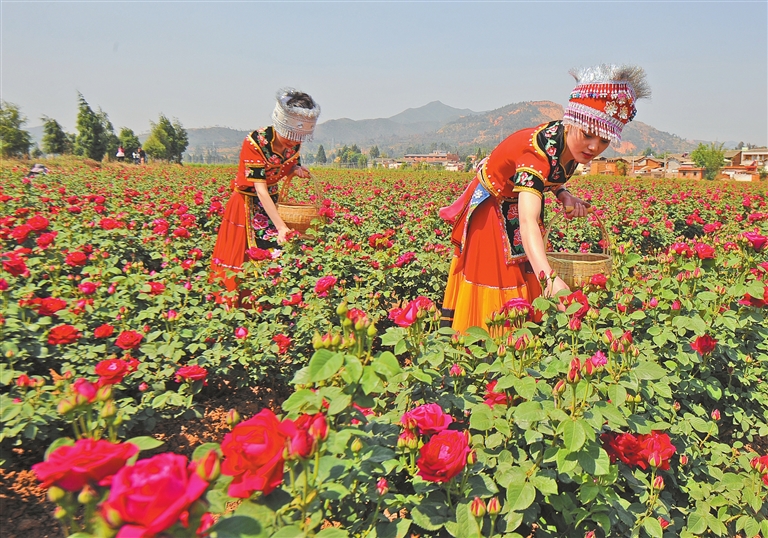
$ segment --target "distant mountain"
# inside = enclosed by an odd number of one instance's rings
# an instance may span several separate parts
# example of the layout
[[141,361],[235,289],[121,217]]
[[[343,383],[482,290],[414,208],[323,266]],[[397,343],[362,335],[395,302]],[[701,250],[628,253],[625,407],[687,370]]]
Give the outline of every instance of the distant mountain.
[[394,116],[389,117],[388,119],[397,123],[408,124],[412,124],[426,122],[435,122],[444,124],[458,119],[464,116],[469,116],[479,114],[469,109],[457,109],[444,104],[439,101],[432,101],[426,105],[416,108],[410,108]]
[[[550,101],[536,101],[513,103],[495,110],[483,112],[453,108],[436,100],[421,107],[408,109],[389,118],[354,120],[345,118],[326,121],[317,125],[314,140],[304,144],[303,152],[314,154],[322,143],[327,154],[344,145],[356,144],[365,151],[375,144],[390,156],[397,157],[409,152],[426,152],[436,149],[456,151],[463,155],[474,153],[479,148],[489,151],[508,135],[518,130],[562,118],[563,106]],[[187,128],[189,141],[186,155],[200,162],[236,162],[244,138],[248,132],[223,127]],[[680,153],[693,150],[701,141],[688,140],[656,129],[644,123],[635,121],[624,127],[622,144],[606,151],[605,156],[637,154],[649,147],[656,153]],[[42,136],[42,126],[27,129],[39,146]],[[148,133],[137,135],[143,141]]]

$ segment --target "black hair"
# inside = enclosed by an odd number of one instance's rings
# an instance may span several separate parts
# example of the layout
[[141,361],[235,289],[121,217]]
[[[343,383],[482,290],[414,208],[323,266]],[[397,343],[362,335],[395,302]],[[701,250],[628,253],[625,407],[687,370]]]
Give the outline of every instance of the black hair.
[[295,91],[288,94],[289,98],[286,104],[292,107],[298,107],[308,109],[313,109],[316,105],[314,101],[311,96],[306,93],[302,92]]

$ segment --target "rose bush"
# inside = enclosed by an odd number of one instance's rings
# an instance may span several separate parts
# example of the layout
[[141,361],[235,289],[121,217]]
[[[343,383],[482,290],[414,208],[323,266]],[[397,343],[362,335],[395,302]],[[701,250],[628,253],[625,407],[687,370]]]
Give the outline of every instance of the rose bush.
[[[462,191],[468,177],[441,173],[316,171],[329,220],[311,240],[286,243],[280,256],[255,255],[246,265],[240,288],[253,294],[249,311],[227,308],[227,294],[208,281],[207,265],[232,169],[142,167],[127,178],[123,167],[82,168],[75,162],[25,184],[11,162],[0,165],[2,262],[2,443],[22,444],[62,435],[117,439],[136,429],[151,430],[158,416],[196,417],[193,395],[224,382],[242,385],[293,380],[291,395],[272,418],[262,416],[219,446],[200,446],[193,460],[221,451],[225,472],[216,480],[212,462],[201,471],[211,485],[172,522],[169,533],[194,535],[207,511],[222,515],[229,501],[242,499],[236,511],[209,528],[211,535],[425,536],[528,535],[536,525],[538,535],[648,536],[753,535],[768,533],[764,455],[767,424],[765,303],[768,299],[765,192],[751,185],[637,181],[618,184],[611,178],[576,179],[571,190],[595,203],[614,248],[614,273],[593,278],[581,293],[502,309],[489,333],[475,328],[460,336],[436,326],[449,259],[448,228],[435,211]],[[600,250],[606,242],[591,217],[550,234],[555,249]],[[106,493],[89,485],[60,499],[63,519],[97,507]],[[424,406],[437,406],[427,429],[403,430],[402,417]],[[46,228],[28,223],[30,215],[46,215]],[[309,184],[297,182],[298,196],[314,195]],[[110,510],[107,519],[114,533],[122,523]],[[466,463],[440,456],[468,451]],[[47,342],[53,328],[73,327],[59,336]],[[560,211],[546,196],[549,213]],[[131,365],[126,375],[117,360]]]

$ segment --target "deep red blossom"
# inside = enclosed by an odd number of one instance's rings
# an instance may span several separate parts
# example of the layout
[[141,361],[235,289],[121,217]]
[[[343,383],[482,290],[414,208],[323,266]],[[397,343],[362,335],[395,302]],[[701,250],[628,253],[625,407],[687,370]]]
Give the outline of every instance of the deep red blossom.
[[68,324],[64,324],[52,328],[49,332],[47,341],[51,345],[67,345],[76,342],[81,336],[80,331],[75,327]]
[[449,481],[460,473],[466,466],[471,451],[468,441],[468,435],[464,432],[453,430],[444,430],[432,436],[428,442],[421,447],[417,465],[419,469],[418,475],[426,480],[440,483]]
[[148,284],[150,288],[149,294],[154,295],[159,295],[163,293],[165,291],[166,287],[163,283],[159,282],[149,282]]
[[99,362],[95,368],[95,372],[99,377],[98,386],[119,384],[127,374],[130,373],[130,367],[124,360],[118,359],[106,359]]
[[702,260],[707,259],[713,259],[715,256],[715,251],[714,247],[704,243],[697,243],[694,245],[694,249],[698,258]]
[[54,242],[58,232],[55,231],[43,233],[37,238],[36,243],[39,248],[44,249],[48,247]]
[[292,306],[301,304],[302,300],[302,292],[298,292],[293,294],[288,298],[282,300],[282,305],[287,306]]
[[48,297],[50,298],[38,299],[31,305],[33,309],[35,309],[40,316],[55,316],[57,312],[67,307],[67,303],[65,300],[58,298]]
[[273,337],[272,340],[274,342],[278,345],[278,354],[285,354],[291,346],[292,342],[291,338],[283,334],[278,334]]
[[319,279],[316,284],[314,290],[318,297],[326,297],[328,293],[336,284],[338,280],[335,276],[327,275]]
[[114,332],[114,327],[109,324],[102,324],[102,325],[94,329],[94,338],[107,338],[111,336]]
[[258,247],[252,247],[245,251],[250,260],[258,261],[269,260],[273,259],[270,251],[266,249],[256,248]]
[[208,374],[208,370],[197,365],[187,365],[178,369],[175,375],[176,382],[187,381],[205,380]]
[[505,392],[497,392],[495,389],[498,382],[497,380],[493,380],[486,385],[486,391],[484,397],[484,403],[491,407],[495,405],[504,405],[508,404],[509,399]]
[[122,349],[127,350],[136,348],[140,345],[143,338],[142,334],[132,330],[127,330],[120,333],[117,338],[115,344]]
[[717,340],[707,334],[702,336],[697,337],[691,344],[692,349],[698,352],[702,355],[710,354],[714,349],[717,343]]
[[26,223],[33,231],[39,233],[45,231],[48,227],[50,223],[49,219],[41,215],[36,215],[29,218]]
[[81,267],[85,265],[87,261],[87,255],[80,251],[76,251],[68,254],[65,259],[66,264],[72,267]]

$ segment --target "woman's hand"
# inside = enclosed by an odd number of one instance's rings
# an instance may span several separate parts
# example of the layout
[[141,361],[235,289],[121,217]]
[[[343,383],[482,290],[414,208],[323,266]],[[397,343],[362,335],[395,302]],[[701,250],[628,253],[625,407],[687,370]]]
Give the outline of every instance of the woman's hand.
[[587,215],[590,204],[566,191],[563,191],[558,199],[564,207],[572,207],[573,209],[565,214],[566,218],[584,217]]
[[277,243],[282,244],[286,242],[287,240],[287,235],[294,231],[290,228],[287,227],[278,229]]
[[544,297],[553,297],[559,292],[563,290],[570,290],[569,286],[559,277],[555,277],[557,278],[547,280],[547,285],[544,291]]
[[302,166],[294,167],[293,174],[301,178],[305,178],[305,179],[310,177],[310,172],[307,168]]

